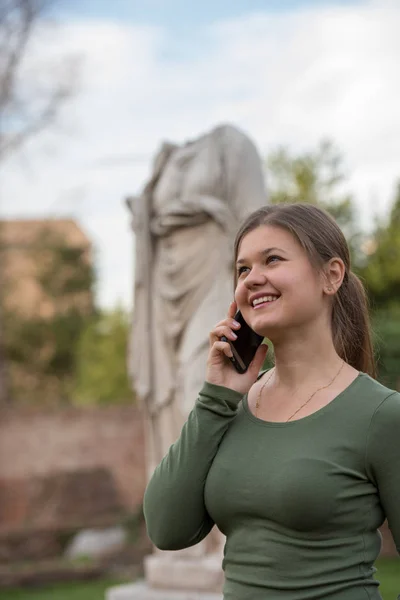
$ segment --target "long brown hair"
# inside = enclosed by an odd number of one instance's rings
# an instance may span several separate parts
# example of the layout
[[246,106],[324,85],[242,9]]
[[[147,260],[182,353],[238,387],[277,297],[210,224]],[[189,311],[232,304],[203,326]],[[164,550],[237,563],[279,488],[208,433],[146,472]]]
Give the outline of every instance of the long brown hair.
[[282,228],[290,232],[299,242],[306,252],[312,264],[319,270],[331,259],[337,257],[342,259],[345,266],[345,275],[341,286],[334,297],[331,322],[334,346],[339,356],[356,369],[376,378],[376,370],[371,335],[367,296],[361,281],[351,270],[350,252],[345,237],[334,219],[325,211],[311,204],[295,203],[297,204],[282,204],[263,207],[250,215],[238,231],[234,244],[235,264],[237,259],[240,243],[245,235],[259,226],[268,225]]

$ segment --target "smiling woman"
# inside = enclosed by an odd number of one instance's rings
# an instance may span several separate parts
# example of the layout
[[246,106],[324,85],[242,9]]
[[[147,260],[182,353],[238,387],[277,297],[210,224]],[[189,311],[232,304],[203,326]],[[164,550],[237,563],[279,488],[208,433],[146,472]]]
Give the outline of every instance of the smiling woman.
[[[262,208],[254,212],[242,226],[236,237],[234,252],[237,266],[235,298],[244,317],[256,332],[270,338],[273,329],[276,333],[283,328],[303,323],[308,326],[308,317],[312,320],[314,326],[320,333],[326,331],[331,336],[338,355],[355,368],[375,376],[375,368],[370,334],[367,301],[361,282],[351,270],[349,250],[344,235],[334,221],[328,214],[312,205],[306,204],[281,205]],[[280,297],[282,309],[281,321],[277,316],[272,322],[263,322],[263,314],[249,309],[249,305],[261,294]],[[266,239],[271,247],[265,248]]]
[[[366,297],[361,283],[352,272],[346,239],[330,215],[312,205],[291,204],[263,208],[250,215],[237,234],[235,246],[236,261],[235,298],[226,317],[211,330],[207,375],[196,404],[182,430],[181,435],[158,466],[146,490],[144,508],[149,535],[158,548],[172,550],[190,546],[203,539],[215,523],[226,536],[223,565],[225,574],[224,600],[243,600],[317,600],[328,597],[332,600],[381,600],[378,581],[373,576],[382,541],[378,529],[386,518],[400,553],[400,439],[400,394],[375,382]],[[223,339],[234,340],[242,328],[234,319],[237,307],[250,328],[274,342],[275,366],[266,375],[259,373],[267,351],[262,344],[246,372],[240,375],[230,364],[231,348]]]

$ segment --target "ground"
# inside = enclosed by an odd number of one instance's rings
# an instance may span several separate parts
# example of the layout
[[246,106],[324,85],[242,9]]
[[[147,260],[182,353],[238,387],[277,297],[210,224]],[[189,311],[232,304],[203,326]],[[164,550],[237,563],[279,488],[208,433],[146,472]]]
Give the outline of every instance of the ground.
[[[105,590],[110,587],[124,582],[113,580],[104,580],[99,581],[60,585],[34,590],[6,590],[0,591],[0,600],[103,600],[105,596]],[[375,577],[381,582],[381,593],[384,600],[395,600],[400,593],[400,559],[381,559],[377,564],[378,571]]]

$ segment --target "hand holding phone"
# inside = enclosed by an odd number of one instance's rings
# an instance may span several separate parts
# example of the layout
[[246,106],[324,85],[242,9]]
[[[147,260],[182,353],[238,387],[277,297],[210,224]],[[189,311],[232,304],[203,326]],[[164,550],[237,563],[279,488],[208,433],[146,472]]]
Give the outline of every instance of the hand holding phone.
[[[250,329],[241,316],[236,325],[234,318],[237,314],[236,302],[232,302],[229,308],[227,318],[217,324],[210,333],[210,349],[207,362],[206,381],[213,384],[226,387],[243,394],[247,393],[256,380],[264,362],[268,348],[265,344],[262,344],[263,338]],[[233,362],[230,366],[228,359]]]
[[237,311],[233,319],[242,325],[237,332],[237,340],[228,340],[225,336],[221,336],[221,340],[229,343],[231,347],[233,356],[229,357],[234,367],[238,373],[242,374],[246,372],[264,338],[252,330],[243,317],[240,311]]

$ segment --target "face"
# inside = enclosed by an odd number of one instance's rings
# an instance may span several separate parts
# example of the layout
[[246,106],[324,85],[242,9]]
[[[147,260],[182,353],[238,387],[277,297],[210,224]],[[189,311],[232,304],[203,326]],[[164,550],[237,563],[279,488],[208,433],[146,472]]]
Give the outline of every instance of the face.
[[297,240],[286,229],[270,226],[260,226],[247,234],[242,240],[239,248],[237,260],[237,284],[235,292],[235,300],[246,322],[258,333],[273,340],[273,334],[286,328],[303,327],[324,315],[327,309],[327,303],[324,294],[324,282],[321,276],[311,264],[305,251]]

